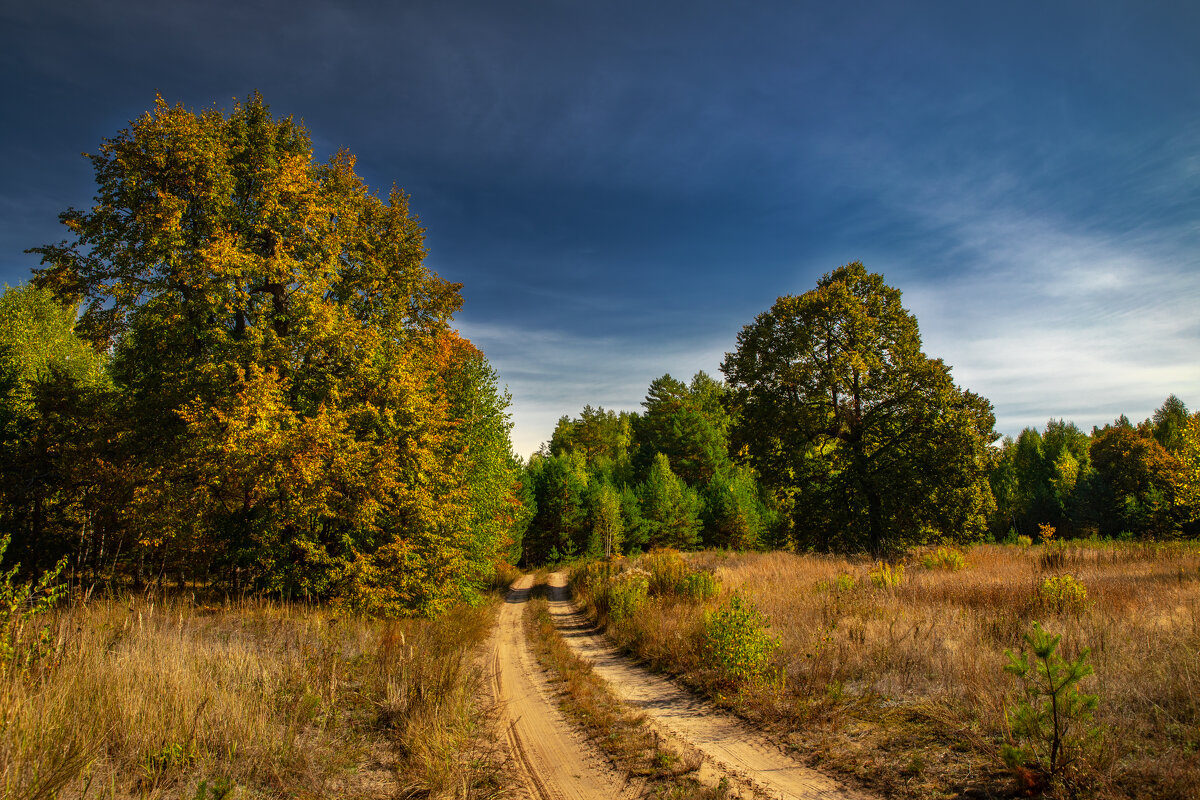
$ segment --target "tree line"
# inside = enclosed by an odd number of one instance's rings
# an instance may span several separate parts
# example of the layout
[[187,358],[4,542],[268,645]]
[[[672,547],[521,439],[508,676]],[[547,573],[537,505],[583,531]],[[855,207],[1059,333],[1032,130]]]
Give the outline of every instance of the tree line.
[[93,206],[61,214],[70,238],[30,250],[42,257],[29,286],[7,290],[0,302],[0,530],[9,544],[6,559],[33,568],[67,555],[74,576],[81,581],[167,582],[340,600],[362,609],[386,613],[431,613],[477,593],[499,561],[508,560],[522,521],[518,463],[510,452],[508,398],[483,354],[450,326],[462,289],[425,267],[424,233],[399,189],[381,198],[355,172],[355,158],[345,150],[319,163],[305,127],[290,118],[276,118],[257,94],[225,113],[214,108],[197,113],[161,101],[89,156],[98,186]]
[[580,554],[598,555],[667,546],[682,549],[709,547],[887,553],[929,543],[967,543],[1037,535],[1046,524],[1067,536],[1144,537],[1196,536],[1200,521],[1200,417],[1172,395],[1151,419],[1135,426],[1124,418],[1086,434],[1070,423],[1052,419],[1043,433],[1029,428],[1014,440],[997,435],[989,401],[953,383],[948,365],[923,353],[917,320],[902,306],[900,292],[855,261],[828,274],[804,295],[783,297],[739,333],[736,349],[722,363],[723,382],[699,372],[688,385],[665,374],[651,383],[640,414],[585,407],[578,418],[561,417],[549,442],[526,464],[523,492],[530,522],[523,540],[522,557],[530,565]]
[[1029,535],[1049,524],[1071,535],[1162,537],[1196,534],[1200,507],[1200,418],[1175,397],[1139,426],[1123,419],[1087,434],[1060,420],[998,444],[990,402],[954,383],[949,366],[923,352],[918,325],[895,288],[857,262],[833,270],[803,295],[782,297],[741,331],[717,378],[699,372],[687,384],[667,374],[651,382],[640,413],[585,407],[578,418],[562,417],[548,442],[525,464],[511,453],[509,398],[483,354],[452,328],[462,289],[425,267],[424,232],[399,189],[381,197],[358,176],[349,151],[318,162],[306,129],[253,95],[227,112],[157,105],[89,155],[98,188],[92,206],[60,214],[69,238],[30,250],[42,258],[29,284],[0,295],[0,556],[32,572],[66,559],[79,584],[168,585],[330,599],[379,614],[433,613],[478,594],[501,562],[539,564],[582,554],[617,554],[659,547],[894,552],[913,545]]

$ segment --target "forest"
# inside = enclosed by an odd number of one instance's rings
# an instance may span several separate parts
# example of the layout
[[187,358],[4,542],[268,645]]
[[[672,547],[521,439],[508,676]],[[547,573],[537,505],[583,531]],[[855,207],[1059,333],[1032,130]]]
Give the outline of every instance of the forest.
[[923,352],[918,325],[896,290],[858,261],[833,270],[803,295],[782,297],[741,331],[717,378],[700,371],[686,383],[667,374],[650,382],[640,413],[584,406],[578,417],[563,416],[542,449],[525,462],[511,452],[509,398],[484,354],[452,328],[462,289],[425,267],[424,232],[399,189],[380,196],[362,181],[347,150],[319,163],[307,130],[254,95],[232,109],[195,112],[162,101],[89,156],[97,180],[94,205],[60,214],[69,238],[30,249],[42,261],[27,285],[7,289],[0,301],[0,537],[4,564],[29,573],[56,569],[80,586],[166,586],[333,601],[375,615],[430,615],[478,596],[502,564],[534,566],[583,556],[634,553],[660,548],[894,554],[917,545],[1063,537],[1193,538],[1200,529],[1200,417],[1174,395],[1141,424],[1122,418],[1086,433],[1064,419],[1000,440],[989,400],[954,384],[949,366]]
[[916,546],[1067,538],[1144,539],[1194,538],[1200,530],[1200,416],[1171,394],[1148,420],[1135,424],[1125,417],[1086,433],[1067,420],[1050,419],[1042,431],[1028,427],[1014,439],[997,435],[989,401],[953,385],[946,365],[921,353],[917,321],[900,304],[900,294],[857,262],[833,271],[802,297],[785,297],[740,332],[736,350],[725,357],[722,382],[701,371],[687,384],[666,374],[650,383],[640,414],[585,407],[577,418],[561,417],[550,440],[527,464],[523,489],[532,518],[522,540],[525,564],[658,548],[895,554]]

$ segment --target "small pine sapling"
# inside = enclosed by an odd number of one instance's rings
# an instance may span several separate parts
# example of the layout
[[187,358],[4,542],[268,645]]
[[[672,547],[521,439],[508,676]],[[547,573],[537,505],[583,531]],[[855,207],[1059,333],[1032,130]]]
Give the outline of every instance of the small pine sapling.
[[1009,663],[1004,669],[1016,676],[1021,683],[1022,695],[1014,709],[1006,715],[1010,730],[1010,742],[1002,747],[1001,757],[1010,768],[1017,770],[1033,768],[1039,770],[1050,780],[1056,780],[1077,757],[1079,749],[1088,741],[1098,737],[1099,730],[1091,726],[1092,714],[1098,703],[1097,695],[1082,693],[1077,686],[1082,679],[1093,674],[1093,668],[1086,662],[1091,650],[1085,647],[1072,662],[1064,659],[1056,652],[1062,636],[1050,635],[1035,621],[1032,632],[1023,636],[1033,655],[1032,663],[1024,649],[1018,654],[1006,650]]

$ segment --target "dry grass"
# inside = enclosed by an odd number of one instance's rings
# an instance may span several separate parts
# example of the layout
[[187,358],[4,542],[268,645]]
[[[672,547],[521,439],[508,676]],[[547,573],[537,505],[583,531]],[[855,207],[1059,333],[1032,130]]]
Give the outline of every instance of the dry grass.
[[702,761],[698,754],[671,747],[653,733],[644,715],[634,712],[614,696],[602,679],[593,672],[590,664],[575,654],[558,633],[550,616],[542,584],[527,610],[526,623],[540,664],[562,689],[562,707],[567,715],[584,729],[591,741],[602,750],[616,768],[632,778],[646,781],[646,795],[675,800],[719,800],[730,796],[724,785],[706,786],[695,775]]
[[53,640],[50,655],[26,669],[0,669],[0,788],[5,798],[128,798],[386,797],[409,796],[483,797],[497,795],[503,780],[499,757],[480,748],[489,716],[474,660],[477,648],[492,627],[493,608],[459,609],[436,621],[378,621],[344,615],[325,609],[261,601],[201,609],[185,602],[109,601],[66,607],[45,620]]
[[[765,614],[782,642],[777,663],[786,673],[784,688],[749,689],[726,702],[786,739],[810,760],[851,775],[886,794],[907,797],[1004,796],[1020,789],[997,757],[1006,732],[1004,708],[1015,698],[1015,681],[1003,671],[1006,650],[1019,648],[1034,619],[1063,637],[1061,652],[1069,657],[1090,646],[1095,674],[1081,686],[1101,698],[1095,721],[1106,732],[1102,744],[1087,754],[1065,792],[1109,798],[1198,798],[1200,783],[1200,549],[1193,545],[1069,544],[1056,554],[1037,548],[983,546],[966,552],[967,567],[956,570],[923,567],[921,554],[911,555],[898,587],[873,587],[870,562],[786,554],[696,554],[692,563],[715,570],[726,592],[741,591]],[[634,620],[611,631],[621,642],[655,666],[683,675],[694,685],[714,693],[720,690],[700,666],[697,643],[704,609],[669,597],[655,598]],[[1038,591],[1046,577],[1071,573],[1087,590],[1083,607],[1049,605]]]

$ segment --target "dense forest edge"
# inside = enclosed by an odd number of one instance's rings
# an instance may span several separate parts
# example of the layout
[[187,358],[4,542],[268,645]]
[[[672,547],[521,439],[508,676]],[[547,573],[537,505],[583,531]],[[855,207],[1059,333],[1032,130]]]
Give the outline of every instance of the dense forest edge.
[[577,418],[561,417],[549,441],[526,462],[511,453],[509,399],[484,355],[451,327],[462,290],[425,267],[424,233],[399,189],[382,197],[364,185],[347,150],[318,163],[307,130],[254,95],[227,112],[157,105],[90,155],[98,186],[93,206],[61,214],[70,239],[30,249],[42,259],[28,286],[7,289],[0,301],[0,532],[4,562],[28,574],[59,570],[77,587],[161,587],[327,600],[376,615],[435,615],[458,601],[474,602],[505,565],[537,566],[582,556],[636,553],[658,548],[895,554],[919,545],[1036,539],[1052,530],[1061,538],[1165,539],[1196,536],[1200,514],[1200,417],[1174,395],[1140,425],[1125,418],[1087,433],[1060,419],[1000,441],[988,399],[955,385],[948,365],[923,353],[918,325],[895,288],[857,262],[835,269],[804,295],[783,297],[742,330],[717,379],[701,371],[686,383],[666,374],[650,383],[641,413],[585,407]]

